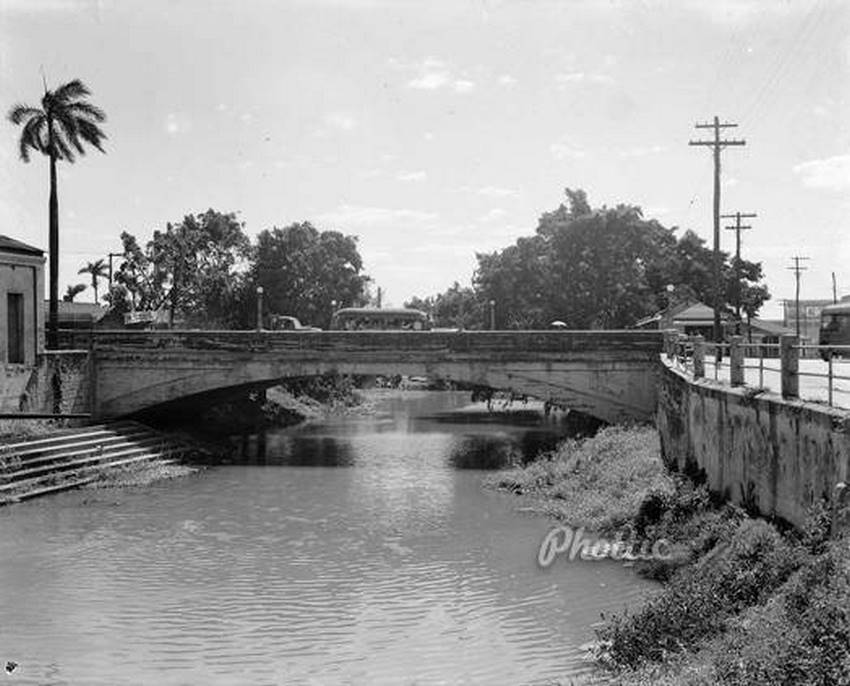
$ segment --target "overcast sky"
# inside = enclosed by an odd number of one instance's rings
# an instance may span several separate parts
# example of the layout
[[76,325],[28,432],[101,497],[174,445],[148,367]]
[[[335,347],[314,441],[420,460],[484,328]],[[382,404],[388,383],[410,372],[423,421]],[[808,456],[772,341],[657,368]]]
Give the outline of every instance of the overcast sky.
[[[716,116],[740,126],[725,133],[748,143],[723,151],[723,212],[758,212],[744,238],[744,257],[763,262],[775,303],[794,295],[791,255],[810,256],[802,296],[831,298],[831,272],[836,271],[840,291],[850,294],[850,4],[841,0],[746,1],[392,0],[189,1],[0,0],[0,106],[39,102],[43,72],[50,87],[79,77],[93,90],[93,101],[107,111],[107,155],[94,152],[60,170],[61,288],[86,279],[75,274],[82,265],[119,249],[121,229],[146,242],[155,228],[208,208],[238,212],[249,234],[300,220],[358,235],[367,270],[392,304],[470,281],[477,252],[501,248],[534,231],[541,213],[558,207],[565,187],[586,189],[592,204],[640,204],[646,216],[712,238],[712,169],[710,149],[687,144],[711,133],[693,126]],[[48,164],[40,157],[25,165],[17,158],[18,127],[0,122],[0,232],[47,249]],[[724,231],[723,248],[733,250],[734,233]],[[780,316],[775,304],[763,316]]]

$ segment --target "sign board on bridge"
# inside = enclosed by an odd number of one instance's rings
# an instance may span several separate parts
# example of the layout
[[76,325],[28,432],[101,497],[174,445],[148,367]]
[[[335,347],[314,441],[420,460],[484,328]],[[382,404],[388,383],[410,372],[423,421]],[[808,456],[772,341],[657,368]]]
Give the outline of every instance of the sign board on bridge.
[[132,311],[124,314],[124,325],[136,325],[156,322],[158,313],[155,311]]

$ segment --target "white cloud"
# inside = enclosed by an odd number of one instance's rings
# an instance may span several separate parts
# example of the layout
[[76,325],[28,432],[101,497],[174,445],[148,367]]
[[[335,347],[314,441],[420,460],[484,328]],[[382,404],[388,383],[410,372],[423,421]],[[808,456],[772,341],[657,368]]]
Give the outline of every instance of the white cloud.
[[765,2],[761,0],[713,0],[709,2],[702,0],[686,0],[685,6],[706,16],[715,23],[736,26],[741,26],[756,21],[763,20],[766,14],[777,16],[788,16],[796,12],[809,11],[816,5],[817,0],[806,0],[799,2]]
[[78,11],[88,8],[77,0],[39,0],[37,3],[32,0],[2,0],[0,3],[0,14],[18,12],[29,14],[59,12],[66,11]]
[[440,72],[430,72],[410,81],[408,85],[412,88],[427,90],[434,90],[439,88],[448,83],[450,79],[447,74]]
[[475,87],[475,82],[455,74],[453,69],[444,61],[433,57],[427,57],[421,63],[411,65],[394,59],[390,60],[390,64],[393,68],[402,69],[413,69],[418,75],[407,83],[409,87],[421,90],[435,90],[448,87],[459,93],[467,93]]
[[498,81],[499,85],[506,86],[512,86],[517,83],[517,79],[512,76],[513,75],[508,74],[504,74],[498,77]]
[[475,192],[479,195],[487,197],[516,197],[519,192],[513,189],[490,186],[486,186],[477,189]]
[[164,126],[166,133],[173,136],[179,134],[187,132],[191,129],[191,119],[184,113],[175,112],[167,114]]
[[563,138],[550,145],[550,151],[554,158],[559,160],[566,159],[581,159],[586,157],[586,152],[570,144],[570,143]]
[[483,223],[495,221],[500,219],[506,215],[506,211],[501,208],[493,208],[486,213],[477,220]]
[[820,188],[837,191],[850,189],[850,153],[819,160],[814,160],[799,164],[793,167],[793,172],[800,177],[804,186],[812,188]]
[[580,72],[569,72],[567,73],[556,74],[555,78],[557,85],[562,88],[575,84],[589,83],[592,84],[612,84],[616,81],[612,77],[604,74]]
[[324,121],[327,126],[342,131],[350,131],[354,129],[356,125],[356,120],[350,115],[343,113],[331,113],[324,116]]
[[396,178],[401,181],[410,182],[416,182],[425,180],[427,177],[426,171],[416,171],[414,172],[403,172],[398,174]]
[[379,228],[421,228],[431,226],[439,218],[437,213],[401,208],[391,208],[343,204],[337,210],[318,215],[318,222],[348,229]]
[[643,208],[643,214],[644,218],[649,219],[661,217],[665,216],[670,214],[670,208],[663,206],[648,206]]
[[619,153],[621,157],[641,157],[660,153],[668,150],[668,146],[656,145],[651,146],[636,147],[623,150]]

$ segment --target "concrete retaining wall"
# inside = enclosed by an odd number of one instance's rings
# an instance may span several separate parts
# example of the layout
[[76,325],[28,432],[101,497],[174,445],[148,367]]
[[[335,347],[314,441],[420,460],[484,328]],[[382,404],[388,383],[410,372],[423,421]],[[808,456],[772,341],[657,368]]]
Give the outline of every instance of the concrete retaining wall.
[[91,408],[91,378],[88,352],[83,351],[64,351],[56,353],[46,353],[39,356],[38,366],[28,367],[17,365],[6,367],[0,397],[0,411],[5,412],[44,413],[89,413]]
[[664,459],[671,468],[703,475],[712,490],[767,516],[776,516],[798,527],[805,522],[807,510],[817,499],[831,500],[837,484],[846,482],[850,463],[850,412],[795,400],[784,400],[778,395],[730,386],[706,379],[694,381],[683,373],[664,364],[660,379],[657,421]]

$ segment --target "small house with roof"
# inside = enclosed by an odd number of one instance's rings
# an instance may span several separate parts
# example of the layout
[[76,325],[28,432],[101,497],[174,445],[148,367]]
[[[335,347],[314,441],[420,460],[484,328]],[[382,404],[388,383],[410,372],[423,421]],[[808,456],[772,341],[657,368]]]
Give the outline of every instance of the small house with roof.
[[38,355],[44,350],[44,312],[42,306],[44,295],[44,267],[45,259],[43,250],[4,235],[0,235],[0,365],[36,365]]

